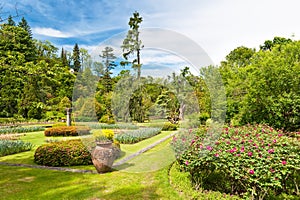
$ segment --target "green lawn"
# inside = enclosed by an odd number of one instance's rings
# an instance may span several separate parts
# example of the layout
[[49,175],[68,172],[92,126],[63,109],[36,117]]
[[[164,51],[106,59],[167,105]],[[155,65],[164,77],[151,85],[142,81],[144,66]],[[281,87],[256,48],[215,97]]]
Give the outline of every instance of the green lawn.
[[[172,187],[169,182],[168,171],[170,164],[174,159],[173,153],[169,145],[169,139],[150,150],[134,158],[121,166],[119,171],[103,174],[86,174],[56,171],[43,169],[37,169],[21,167],[3,166],[0,165],[0,193],[1,199],[89,199],[93,200],[100,199],[181,199],[178,193]],[[30,151],[7,156],[0,158],[0,162],[18,163],[36,165],[33,161],[34,152],[37,147],[45,142],[45,140],[50,138],[44,136],[43,132],[35,132],[33,133],[28,133],[20,139],[33,143],[36,146]],[[164,131],[160,134],[153,137],[132,145],[122,144],[123,158],[165,137],[172,133]],[[70,168],[89,169],[96,170],[91,164],[90,166],[73,166]],[[50,139],[70,139],[70,137],[53,137]]]
[[42,169],[35,169],[19,167],[0,166],[0,174],[1,178],[0,183],[0,191],[1,199],[11,200],[22,199],[45,199],[49,200],[66,199],[76,199],[74,200],[87,199],[93,200],[100,199],[106,199],[111,200],[116,199],[181,199],[178,193],[170,186],[168,178],[168,169],[166,168],[154,172],[142,173],[130,173],[114,171],[114,172],[103,174],[87,174],[64,172],[54,171]]

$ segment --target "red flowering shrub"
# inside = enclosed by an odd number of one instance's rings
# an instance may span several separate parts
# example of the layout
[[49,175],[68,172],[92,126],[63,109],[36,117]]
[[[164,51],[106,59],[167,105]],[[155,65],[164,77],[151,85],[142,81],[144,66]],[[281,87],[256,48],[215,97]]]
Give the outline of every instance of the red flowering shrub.
[[61,126],[57,127],[49,128],[44,131],[44,135],[47,136],[73,136],[86,135],[90,133],[90,128],[86,126]]
[[[204,187],[204,189],[220,190],[220,191],[234,194],[238,194],[245,197],[258,198],[262,199],[267,196],[285,194],[299,194],[300,162],[300,154],[299,141],[295,138],[288,137],[283,133],[267,126],[257,125],[259,126],[245,126],[237,128],[229,127],[224,129],[222,133],[217,139],[209,140],[209,138],[217,138],[212,135],[197,136],[196,133],[192,142],[187,143],[185,151],[177,155],[181,168],[191,174],[192,180],[196,187]],[[173,145],[176,149],[176,143],[173,139]]]

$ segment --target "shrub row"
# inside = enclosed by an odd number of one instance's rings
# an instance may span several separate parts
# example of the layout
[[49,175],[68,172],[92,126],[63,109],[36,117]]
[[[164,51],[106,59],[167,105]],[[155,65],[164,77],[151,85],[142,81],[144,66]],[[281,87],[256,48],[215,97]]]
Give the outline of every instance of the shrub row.
[[13,154],[22,152],[31,150],[33,146],[31,143],[22,141],[20,140],[0,140],[0,156],[4,156]]
[[73,136],[86,135],[90,133],[90,128],[86,126],[58,126],[60,127],[49,128],[44,131],[44,135],[47,136]]
[[161,130],[160,128],[144,128],[142,129],[127,131],[126,132],[115,135],[114,139],[121,143],[125,144],[129,144],[136,143],[142,140],[149,138],[158,134],[162,131]]
[[46,144],[45,144],[37,148],[34,155],[34,162],[40,165],[51,166],[65,166],[84,165],[88,165],[92,164],[91,157],[91,155],[87,148],[82,142],[81,140],[68,140],[64,141],[54,142]]
[[42,126],[30,126],[28,127],[21,127],[5,128],[1,128],[0,130],[0,134],[18,133],[25,133],[29,132],[42,131],[46,128]]

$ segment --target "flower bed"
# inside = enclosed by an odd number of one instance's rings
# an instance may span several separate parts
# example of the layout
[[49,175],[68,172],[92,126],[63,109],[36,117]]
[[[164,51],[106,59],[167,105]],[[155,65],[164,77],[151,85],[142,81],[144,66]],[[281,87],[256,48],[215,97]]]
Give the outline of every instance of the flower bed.
[[0,156],[4,156],[13,154],[22,152],[32,150],[30,149],[34,146],[31,143],[22,141],[20,140],[0,140]]
[[[203,135],[194,137],[194,139],[187,141],[189,147],[182,150],[179,155],[177,151],[178,161],[182,169],[190,173],[195,187],[219,191],[234,194],[255,199],[263,199],[267,197],[282,195],[300,195],[299,191],[300,173],[300,155],[299,141],[295,138],[287,137],[283,132],[274,130],[273,128],[266,126],[259,125],[257,126],[246,126],[237,128],[229,127],[224,129],[218,140],[214,141],[209,140],[214,135]],[[174,148],[183,140],[177,138],[173,143]]]
[[31,127],[21,127],[5,128],[0,128],[0,134],[4,134],[17,133],[25,133],[29,132],[42,131],[46,128],[42,126],[33,126]]
[[136,143],[142,140],[149,138],[158,134],[162,131],[161,130],[160,128],[140,128],[142,129],[127,131],[123,133],[116,134],[114,138],[117,141],[124,144],[129,144]]

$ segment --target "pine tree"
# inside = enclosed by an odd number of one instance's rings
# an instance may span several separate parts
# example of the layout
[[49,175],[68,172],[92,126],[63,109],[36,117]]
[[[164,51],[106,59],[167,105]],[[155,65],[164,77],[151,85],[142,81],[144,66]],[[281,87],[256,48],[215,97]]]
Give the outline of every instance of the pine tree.
[[78,44],[76,43],[73,49],[73,68],[75,72],[79,72],[80,68],[81,68],[80,55],[80,50]]
[[104,73],[102,79],[103,77],[103,84],[105,87],[105,91],[108,92],[112,90],[112,80],[110,75],[112,74],[111,70],[112,70],[117,66],[114,61],[116,58],[116,57],[113,52],[115,50],[111,47],[105,47],[103,51],[102,50],[102,55],[98,55],[103,59],[104,67]]
[[61,53],[61,61],[63,66],[68,66],[67,53],[64,49],[65,48],[62,48]]
[[10,14],[7,20],[7,25],[14,26],[16,25],[14,21],[12,16]]
[[31,28],[24,17],[22,17],[22,18],[18,25],[20,27],[27,31],[31,39],[32,37],[32,33]]

